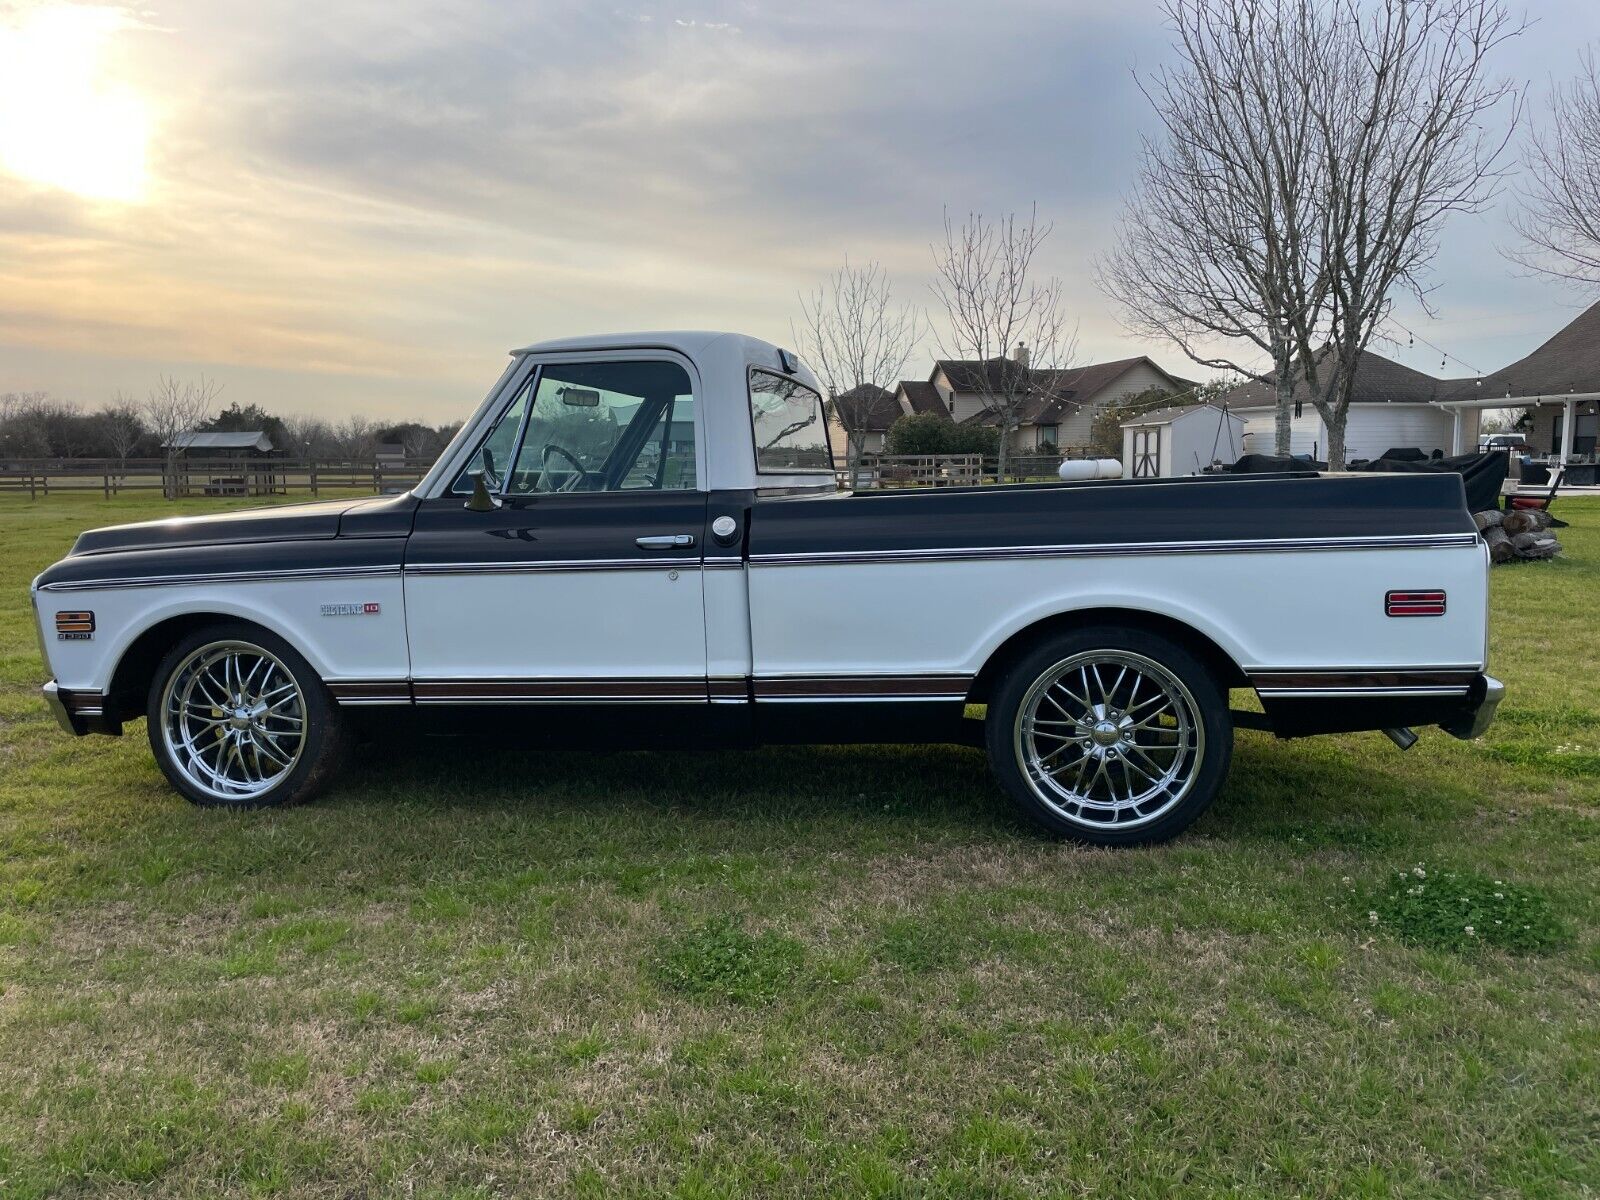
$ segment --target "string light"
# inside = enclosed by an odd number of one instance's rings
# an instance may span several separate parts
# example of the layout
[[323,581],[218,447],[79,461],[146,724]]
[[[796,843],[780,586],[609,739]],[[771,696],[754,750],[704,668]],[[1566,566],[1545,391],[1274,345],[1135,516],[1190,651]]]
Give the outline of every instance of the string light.
[[1483,373],[1479,368],[1448,352],[1419,335],[1399,321],[1390,316],[1391,321],[1408,335],[1408,348],[1414,348],[1418,342],[1441,355],[1441,364],[1439,369],[1441,373],[1447,370],[1448,362],[1453,361],[1465,368],[1475,376],[1477,383],[1481,385]]

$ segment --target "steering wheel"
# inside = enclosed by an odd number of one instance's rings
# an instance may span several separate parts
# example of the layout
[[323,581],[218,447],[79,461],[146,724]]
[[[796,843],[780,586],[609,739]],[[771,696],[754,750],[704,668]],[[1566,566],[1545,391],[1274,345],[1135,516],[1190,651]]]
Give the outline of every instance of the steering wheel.
[[587,470],[572,452],[555,443],[546,443],[541,453],[541,474],[549,474],[549,459],[553,453],[564,458],[576,469],[559,488],[553,490],[557,492],[573,491],[587,476]]

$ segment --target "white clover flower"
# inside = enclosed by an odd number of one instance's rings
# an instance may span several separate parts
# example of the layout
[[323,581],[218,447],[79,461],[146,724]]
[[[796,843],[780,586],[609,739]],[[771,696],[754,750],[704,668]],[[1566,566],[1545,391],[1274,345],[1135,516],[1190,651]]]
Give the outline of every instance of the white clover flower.
[[1412,869],[1412,874],[1418,878],[1426,878],[1426,872],[1422,866],[1418,865]]
[[1379,914],[1375,911],[1369,911],[1368,915],[1369,923],[1373,924],[1377,924],[1379,920]]
[[1496,899],[1504,899],[1504,894],[1501,892],[1495,892],[1494,895]]
[[1475,936],[1474,926],[1468,925],[1463,928],[1468,937]]

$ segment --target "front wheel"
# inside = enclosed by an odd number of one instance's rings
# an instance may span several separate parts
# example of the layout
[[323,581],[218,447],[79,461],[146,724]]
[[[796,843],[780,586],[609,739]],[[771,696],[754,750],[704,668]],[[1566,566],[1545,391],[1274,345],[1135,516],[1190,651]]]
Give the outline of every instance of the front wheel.
[[201,628],[182,638],[158,664],[147,702],[147,736],[158,763],[172,785],[192,802],[204,806],[251,808],[299,803],[309,798],[325,785],[337,765],[343,742],[340,714],[320,679],[302,656],[275,634],[247,624],[229,622]]
[[1119,846],[1168,840],[1192,824],[1214,799],[1226,775],[1233,746],[1226,692],[1200,659],[1174,640],[1141,630],[1107,626],[1051,636],[1020,658],[1000,681],[989,704],[985,731],[991,765],[1006,791],[1030,820],[1053,834],[1096,845]]

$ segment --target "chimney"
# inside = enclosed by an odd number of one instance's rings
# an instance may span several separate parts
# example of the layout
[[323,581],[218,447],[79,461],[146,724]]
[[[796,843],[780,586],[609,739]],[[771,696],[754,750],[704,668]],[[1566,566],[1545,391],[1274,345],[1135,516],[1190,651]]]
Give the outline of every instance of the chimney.
[[1019,342],[1016,346],[1012,355],[1013,361],[1026,370],[1029,364],[1029,352],[1025,343]]

